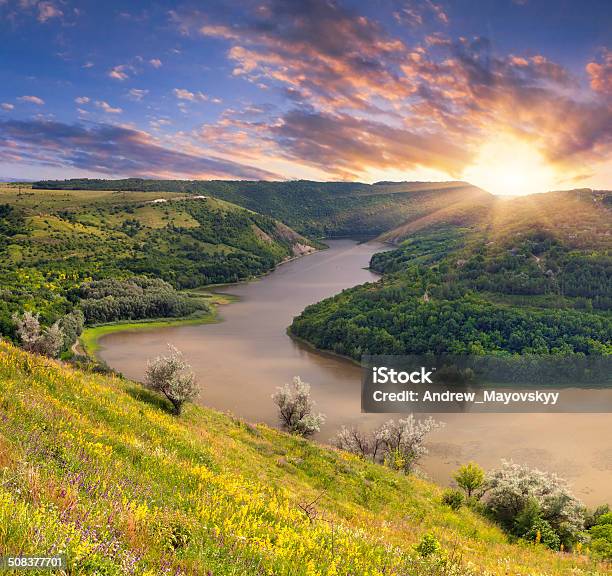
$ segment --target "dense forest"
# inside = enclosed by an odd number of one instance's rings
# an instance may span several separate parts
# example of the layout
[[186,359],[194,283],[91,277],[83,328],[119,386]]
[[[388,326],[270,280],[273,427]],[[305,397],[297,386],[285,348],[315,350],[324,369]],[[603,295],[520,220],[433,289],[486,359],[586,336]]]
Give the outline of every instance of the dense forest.
[[79,179],[36,182],[32,187],[43,189],[88,190],[92,191],[107,190],[130,192],[146,191],[153,192],[172,192],[197,195],[210,195],[282,221],[297,231],[310,237],[377,236],[404,223],[435,212],[443,207],[466,206],[472,214],[481,206],[487,206],[491,201],[491,195],[475,187],[463,182],[430,183],[426,182],[406,182],[402,183],[382,182],[371,185],[361,183],[297,181],[277,182],[253,181],[218,181],[150,180],[131,178],[119,180]]
[[[287,258],[313,250],[316,245],[274,219],[213,198],[150,193],[46,191],[11,186],[0,189],[0,295],[0,334],[14,338],[15,331],[14,313],[29,310],[39,314],[42,325],[50,325],[76,308],[82,309],[89,324],[115,320],[183,316],[201,308],[177,291],[218,283],[233,282],[265,273]],[[94,299],[92,290],[99,294],[103,285],[109,293]]]
[[[319,244],[293,231],[287,223],[311,235],[379,235],[398,247],[372,257],[371,268],[384,275],[381,282],[354,288],[308,308],[292,323],[291,332],[319,346],[357,359],[366,352],[529,353],[609,354],[612,329],[610,322],[612,260],[610,254],[611,193],[601,191],[580,190],[543,194],[510,200],[498,199],[465,183],[361,183],[169,181],[132,179],[51,181],[37,183],[34,190],[14,185],[5,189],[0,207],[0,260],[4,273],[1,280],[0,333],[14,336],[13,312],[27,309],[37,311],[45,325],[81,306],[89,323],[151,317],[163,311],[165,316],[181,315],[194,307],[175,291],[238,280],[264,273],[286,258],[313,250]],[[132,295],[107,294],[99,301],[89,301],[81,287],[116,278],[136,290]],[[134,296],[144,278],[155,278],[164,283],[147,289],[147,295]],[[149,303],[138,307],[132,302],[139,297]]]
[[472,226],[454,226],[444,222],[415,231],[396,249],[377,254],[372,259],[370,267],[384,275],[380,282],[356,287],[307,308],[292,324],[291,332],[319,347],[358,359],[364,354],[440,353],[451,354],[565,354],[569,353],[608,354],[612,353],[612,259],[610,255],[610,196],[604,193],[556,193],[538,198],[521,199],[495,206],[491,214]]

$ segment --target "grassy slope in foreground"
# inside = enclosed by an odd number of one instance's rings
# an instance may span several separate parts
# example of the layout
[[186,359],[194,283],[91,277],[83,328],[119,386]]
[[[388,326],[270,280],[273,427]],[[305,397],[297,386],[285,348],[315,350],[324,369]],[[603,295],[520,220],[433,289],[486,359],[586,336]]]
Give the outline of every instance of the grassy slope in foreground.
[[[550,575],[599,573],[584,557],[550,552],[542,546],[509,544],[500,530],[465,508],[455,513],[440,503],[441,490],[437,486],[273,430],[261,425],[253,426],[212,410],[190,406],[180,420],[165,413],[162,402],[135,384],[120,378],[83,373],[0,342],[0,475],[0,554],[66,552],[73,564],[72,574],[235,574],[359,574],[447,574],[411,564],[414,544],[427,532],[433,532],[447,550],[460,553],[465,568],[451,574]],[[311,523],[298,506],[316,500],[317,518]]]

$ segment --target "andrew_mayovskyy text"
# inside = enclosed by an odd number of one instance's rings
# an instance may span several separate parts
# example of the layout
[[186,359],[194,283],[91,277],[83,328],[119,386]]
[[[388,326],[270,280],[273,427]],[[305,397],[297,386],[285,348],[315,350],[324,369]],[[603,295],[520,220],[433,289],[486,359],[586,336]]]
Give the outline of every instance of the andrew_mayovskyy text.
[[464,392],[456,392],[448,390],[441,392],[427,390],[421,393],[414,390],[404,390],[397,392],[387,392],[380,390],[375,390],[372,395],[374,402],[454,402],[484,404],[494,403],[507,405],[513,403],[538,403],[544,405],[556,405],[559,399],[559,392],[548,392],[536,390],[532,391],[523,391],[503,392],[496,390],[483,390],[479,393],[474,391]]

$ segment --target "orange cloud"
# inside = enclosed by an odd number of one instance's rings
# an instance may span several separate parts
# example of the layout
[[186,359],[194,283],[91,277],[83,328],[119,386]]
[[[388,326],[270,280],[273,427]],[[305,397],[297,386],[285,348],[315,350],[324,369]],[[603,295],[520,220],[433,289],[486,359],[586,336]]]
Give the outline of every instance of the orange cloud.
[[612,51],[606,49],[603,52],[602,62],[589,62],[586,66],[586,71],[590,78],[590,86],[594,91],[605,94],[612,94]]

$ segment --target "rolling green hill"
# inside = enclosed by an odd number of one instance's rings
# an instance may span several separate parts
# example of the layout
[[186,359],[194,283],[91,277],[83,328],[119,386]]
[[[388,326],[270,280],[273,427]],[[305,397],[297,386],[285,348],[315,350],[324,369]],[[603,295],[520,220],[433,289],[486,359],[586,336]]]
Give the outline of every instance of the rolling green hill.
[[107,278],[152,277],[167,281],[176,289],[192,288],[204,285],[237,281],[267,272],[286,259],[313,250],[315,244],[278,221],[216,198],[188,196],[176,193],[141,192],[131,193],[106,191],[90,192],[54,190],[33,190],[19,186],[2,186],[0,190],[0,294],[0,334],[12,334],[11,314],[24,308],[36,310],[47,324],[73,309],[79,298],[78,287],[85,282]]
[[[235,576],[270,574],[303,575],[498,576],[567,576],[605,574],[605,567],[592,564],[585,555],[553,552],[541,545],[509,542],[501,530],[467,508],[455,511],[441,503],[442,490],[431,483],[260,425],[252,425],[219,412],[190,405],[181,418],[172,417],[163,401],[125,379],[82,372],[0,342],[0,554],[67,554],[71,574],[103,574],[109,576],[169,574]],[[413,548],[427,533],[432,535],[442,544],[442,551],[425,558]]]
[[292,181],[284,182],[244,181],[184,181],[130,179],[116,180],[77,179],[73,180],[36,182],[33,187],[85,190],[160,191],[179,192],[185,194],[208,194],[280,220],[298,231],[312,237],[357,236],[376,236],[398,227],[405,223],[451,207],[468,210],[473,214],[491,202],[493,196],[465,182],[382,182],[371,185],[361,183],[339,182]]
[[291,332],[321,348],[358,359],[364,354],[448,353],[452,354],[565,353],[608,354],[612,353],[612,266],[610,226],[612,211],[609,192],[574,191],[538,195],[510,200],[496,199],[486,211],[476,217],[465,218],[464,210],[446,209],[409,223],[383,236],[400,242],[398,249],[374,255],[371,267],[384,275],[381,282],[356,287],[307,308],[292,324]]

